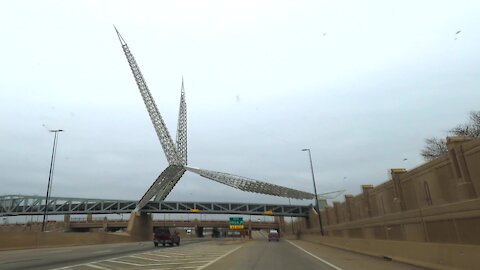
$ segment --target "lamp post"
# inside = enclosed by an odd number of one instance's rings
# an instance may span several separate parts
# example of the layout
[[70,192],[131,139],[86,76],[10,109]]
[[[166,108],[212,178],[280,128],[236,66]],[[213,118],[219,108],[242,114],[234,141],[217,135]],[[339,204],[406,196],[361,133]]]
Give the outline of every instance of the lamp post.
[[306,148],[307,149],[303,149],[300,151],[307,151],[309,155],[309,159],[310,163],[312,177],[314,189],[315,197],[316,201],[316,205],[318,216],[320,228],[320,232],[322,236],[324,235],[322,222],[321,217],[321,215],[319,205],[318,197],[317,193],[315,180],[313,166],[310,149]]
[[46,228],[46,223],[48,204],[48,200],[50,195],[53,178],[54,166],[56,155],[57,142],[58,138],[58,134],[59,132],[63,132],[63,130],[59,129],[55,130],[49,130],[49,131],[54,133],[54,142],[52,152],[51,161],[50,166],[48,183],[47,187],[47,191],[45,201],[45,205],[43,217],[42,228],[42,232],[44,232]]

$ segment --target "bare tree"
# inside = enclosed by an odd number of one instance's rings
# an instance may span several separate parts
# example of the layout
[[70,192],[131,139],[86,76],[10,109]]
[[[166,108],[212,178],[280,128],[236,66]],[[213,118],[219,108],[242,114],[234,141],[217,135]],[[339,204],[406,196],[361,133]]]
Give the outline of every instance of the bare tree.
[[470,122],[466,124],[461,124],[453,128],[449,131],[449,133],[457,136],[469,136],[475,138],[479,138],[480,136],[480,111],[471,111],[470,114]]
[[[470,121],[465,124],[460,124],[453,128],[448,131],[448,135],[459,136],[469,136],[475,138],[480,138],[480,111],[470,111]],[[445,139],[441,139],[434,137],[425,140],[426,146],[421,152],[421,156],[427,161],[432,160],[448,152]]]
[[447,153],[448,151],[445,139],[441,139],[434,137],[430,138],[425,139],[426,147],[421,151],[421,155],[425,160],[429,161],[434,159],[442,155]]

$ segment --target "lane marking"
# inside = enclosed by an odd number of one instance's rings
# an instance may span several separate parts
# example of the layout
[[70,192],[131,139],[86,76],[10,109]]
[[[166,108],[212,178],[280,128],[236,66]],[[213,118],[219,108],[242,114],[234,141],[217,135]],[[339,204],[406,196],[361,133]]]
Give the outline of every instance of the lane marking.
[[[118,262],[114,260],[125,258],[132,255],[153,254],[157,253],[156,255],[160,255],[159,253],[163,251],[164,250],[157,250],[159,251],[150,252],[152,251],[146,252],[140,252],[125,256],[126,255],[111,258],[109,259],[103,259],[86,263],[83,263],[55,268],[53,270],[71,269],[74,268],[84,266],[87,264],[94,264],[103,263],[114,262],[112,263]],[[217,251],[217,250],[216,246],[214,249],[214,243],[206,243],[209,244],[205,247],[209,250],[213,250]],[[204,244],[200,242],[195,242],[191,244],[187,247],[189,251],[192,245],[198,246],[199,245]],[[185,267],[178,266],[170,269],[193,268],[197,268],[196,266],[194,267],[187,266]],[[217,260],[242,247],[243,246],[241,246],[237,248],[224,255],[217,259]],[[149,267],[156,266],[160,266],[158,265],[137,265],[140,266]],[[213,261],[209,263],[212,263],[216,261],[216,260]],[[201,261],[204,262],[209,262],[207,261]],[[131,266],[136,266],[135,264]],[[128,261],[127,263],[124,264],[128,264]],[[207,266],[209,265],[208,263]]]
[[[214,255],[210,255],[200,256],[200,255],[176,258],[175,257],[175,261],[195,260],[202,259],[210,259],[210,256],[212,260],[213,259],[225,253],[221,253],[221,254]],[[160,262],[167,261],[165,262],[171,261],[171,257],[167,258],[151,258],[138,255],[130,255],[129,258],[136,258],[140,259],[149,260]]]
[[141,264],[126,262],[122,261],[118,259],[114,259],[116,260],[106,260],[102,262],[116,263],[119,264],[124,264],[132,266],[136,266],[139,267],[143,265]]
[[53,251],[49,251],[45,253],[51,254],[60,253],[72,252],[74,250],[57,250]]
[[141,267],[149,267],[156,266],[173,265],[192,264],[207,263],[210,261],[204,260],[206,261],[195,260],[197,261],[185,262],[178,262],[158,263],[141,263],[129,262],[118,260],[108,260],[104,262],[123,264],[124,264],[132,266]]
[[104,250],[92,252],[93,254],[97,254],[110,253],[113,251],[109,249],[110,250]]
[[331,267],[335,269],[336,270],[342,270],[342,268],[340,268],[319,257],[306,250],[294,243],[289,240],[285,240],[289,243],[301,250],[310,255],[318,260]]
[[97,269],[106,270],[112,270],[109,268],[100,266],[92,264],[88,263],[90,264],[85,264],[85,266]]
[[202,266],[197,269],[197,270],[201,270],[204,269],[209,266],[223,258],[234,252],[244,246],[242,245],[232,250],[217,258]]
[[167,268],[157,268],[159,267],[153,268],[143,268],[143,270],[171,270],[188,269],[197,269],[197,266],[185,266],[183,267]]

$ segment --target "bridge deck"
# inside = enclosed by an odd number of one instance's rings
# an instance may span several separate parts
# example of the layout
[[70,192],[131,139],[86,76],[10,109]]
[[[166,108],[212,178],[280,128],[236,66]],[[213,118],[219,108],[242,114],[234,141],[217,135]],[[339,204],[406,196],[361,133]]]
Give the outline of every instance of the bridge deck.
[[[311,205],[284,205],[253,203],[208,202],[168,202],[170,201],[156,202],[150,201],[141,211],[147,213],[191,213],[214,214],[266,215],[281,216],[307,217]],[[48,200],[47,207],[48,215],[81,214],[106,214],[131,213],[137,205],[137,201],[75,198],[56,197],[52,197]],[[0,216],[35,215],[42,215],[45,210],[45,198],[40,196],[8,195],[0,196]]]

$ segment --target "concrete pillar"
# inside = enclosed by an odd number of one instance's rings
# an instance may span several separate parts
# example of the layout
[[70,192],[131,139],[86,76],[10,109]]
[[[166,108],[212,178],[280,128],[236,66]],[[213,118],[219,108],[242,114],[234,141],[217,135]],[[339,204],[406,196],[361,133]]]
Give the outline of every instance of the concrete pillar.
[[252,239],[252,222],[250,219],[248,222],[248,229],[249,239]]
[[[322,217],[322,221],[323,221],[325,225],[333,225],[334,223],[330,215],[329,214],[329,209],[332,208],[328,206],[324,208],[322,212],[325,214]],[[324,220],[323,218],[324,216]],[[318,218],[317,219],[318,221]]]
[[374,188],[373,185],[363,185],[361,186],[363,194],[362,195],[362,202],[363,214],[362,218],[367,218],[372,217],[372,213],[370,204],[369,195],[369,191],[373,189]]
[[447,137],[447,143],[448,153],[450,161],[452,171],[454,176],[457,181],[457,200],[463,200],[472,199],[478,197],[473,186],[468,168],[464,157],[462,145],[464,143],[472,140],[472,138],[467,136],[457,136],[455,137]]
[[283,216],[275,216],[274,218],[274,222],[278,224],[279,232],[279,233],[282,232],[282,233],[285,232],[285,221]]
[[69,228],[70,226],[70,214],[65,214],[64,217],[64,226],[65,228]]
[[402,187],[401,186],[401,175],[406,174],[407,170],[403,168],[392,168],[390,171],[393,183],[394,193],[394,203],[397,208],[401,211],[406,211],[407,209]]
[[153,223],[151,215],[146,213],[138,213],[132,210],[128,224],[127,228],[127,232],[133,240],[138,241],[145,241],[152,240],[153,227]]
[[340,202],[333,202],[333,206],[334,214],[336,221],[337,224],[341,223],[342,218],[341,220],[340,206]]
[[351,221],[353,220],[352,213],[352,203],[353,195],[349,194],[345,194],[344,197],[345,197],[345,201],[346,221]]
[[[308,228],[312,228],[319,227],[319,224],[318,215],[313,206],[309,210],[308,214],[307,227]],[[323,220],[324,224],[328,224],[326,219]],[[326,209],[323,209],[322,213],[326,213]],[[322,218],[324,217],[322,214]]]
[[107,231],[108,223],[108,221],[107,217],[104,217],[102,225],[103,230],[106,231]]
[[90,212],[88,215],[87,213],[87,222],[92,222],[93,220],[93,216]]

